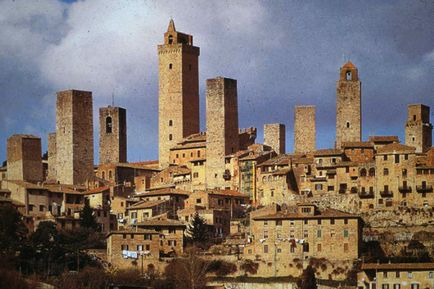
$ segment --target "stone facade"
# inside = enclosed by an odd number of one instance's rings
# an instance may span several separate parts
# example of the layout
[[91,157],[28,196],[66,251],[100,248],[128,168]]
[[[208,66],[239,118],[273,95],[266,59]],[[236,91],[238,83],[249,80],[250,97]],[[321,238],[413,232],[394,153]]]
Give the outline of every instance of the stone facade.
[[294,134],[294,153],[306,153],[314,151],[316,148],[316,106],[296,106],[295,109]]
[[358,70],[350,61],[344,64],[340,70],[340,78],[337,82],[336,114],[336,148],[341,148],[342,142],[357,142],[361,141],[361,135],[362,131],[361,124],[361,82],[358,77]]
[[170,149],[184,138],[192,134],[199,132],[199,88],[198,59],[200,51],[198,47],[193,46],[193,37],[176,31],[173,20],[171,20],[167,31],[164,35],[164,44],[158,46],[159,64],[159,160],[161,168],[169,166],[169,159]]
[[10,180],[19,180],[24,181],[39,182],[43,180],[43,171],[41,155],[41,138],[31,135],[13,135],[7,139],[7,178]]
[[93,131],[93,108],[92,93],[87,91],[69,90],[58,92],[57,95],[56,124],[56,158],[57,180],[63,184],[84,184],[86,180],[93,176],[94,156]]
[[423,153],[427,151],[432,145],[432,132],[433,126],[430,122],[430,107],[425,105],[419,104],[413,104],[408,106],[408,113],[407,120],[405,128],[405,145],[416,147],[416,153]]
[[285,126],[286,125],[277,123],[275,124],[265,124],[264,127],[264,145],[268,145],[269,146],[278,154],[284,154],[286,150],[285,148],[286,140]]
[[239,141],[237,91],[237,81],[232,79],[218,77],[216,78],[207,80],[206,105],[206,112],[207,138],[206,185],[210,188],[225,188],[225,178],[228,174],[225,171],[225,157],[230,154],[236,153],[239,148]]
[[57,178],[56,165],[56,133],[51,133],[49,134],[48,135],[48,174],[47,179],[50,180],[56,180]]
[[119,107],[113,107],[109,106],[107,107],[103,107],[99,109],[100,138],[99,141],[99,160],[100,164],[109,163],[123,163],[127,162],[127,136],[126,113],[126,109]]

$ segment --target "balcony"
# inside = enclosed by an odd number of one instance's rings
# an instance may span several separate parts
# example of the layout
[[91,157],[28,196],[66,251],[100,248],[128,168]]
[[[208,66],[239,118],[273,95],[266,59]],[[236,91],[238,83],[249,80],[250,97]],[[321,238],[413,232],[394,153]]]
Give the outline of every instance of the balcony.
[[393,197],[393,192],[389,190],[383,190],[385,191],[380,191],[380,196],[383,197]]
[[363,199],[374,198],[374,192],[372,191],[361,191],[358,193],[359,197],[359,198]]
[[433,192],[433,186],[431,185],[424,185],[420,186],[416,186],[416,190],[420,193],[428,193]]
[[411,186],[399,186],[398,188],[399,192],[404,194],[409,193],[413,192],[412,191],[412,190]]

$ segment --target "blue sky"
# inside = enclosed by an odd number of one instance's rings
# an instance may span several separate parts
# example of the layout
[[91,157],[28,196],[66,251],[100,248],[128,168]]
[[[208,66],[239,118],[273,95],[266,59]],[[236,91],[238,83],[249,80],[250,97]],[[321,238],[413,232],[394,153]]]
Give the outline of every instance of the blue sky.
[[[162,42],[170,17],[174,18],[177,30],[194,35],[194,44],[201,47],[200,76],[201,126],[205,128],[205,80],[218,75],[238,79],[239,121],[241,127],[256,126],[259,132],[257,142],[261,142],[264,123],[281,122],[287,126],[287,151],[291,153],[293,144],[293,109],[296,104],[317,105],[317,148],[333,147],[335,135],[335,91],[340,67],[348,58],[358,67],[362,85],[363,138],[377,134],[397,134],[403,142],[407,103],[424,103],[434,108],[434,1],[183,1],[55,1],[51,0],[19,1],[0,0],[0,94],[2,101],[0,108],[0,160],[6,159],[6,138],[15,133],[30,133],[40,136],[46,149],[47,134],[55,130],[55,91],[73,88],[93,91],[94,103],[95,144],[98,143],[98,107],[111,104],[111,95],[115,94],[115,104],[126,108],[128,116],[128,160],[133,161],[157,158],[158,134],[158,94],[157,45]],[[95,157],[99,149],[95,145]]]

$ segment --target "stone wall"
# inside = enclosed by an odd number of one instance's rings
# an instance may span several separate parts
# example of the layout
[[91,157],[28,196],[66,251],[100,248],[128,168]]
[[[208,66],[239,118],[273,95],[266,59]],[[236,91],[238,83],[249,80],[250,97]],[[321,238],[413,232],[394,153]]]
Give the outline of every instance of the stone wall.
[[311,152],[315,151],[316,147],[316,106],[296,106],[295,109],[294,134],[294,153],[304,153]]
[[264,127],[264,144],[269,146],[278,154],[284,154],[286,150],[285,148],[286,140],[285,125],[283,124],[276,123],[274,124],[265,124]]
[[48,174],[47,179],[50,180],[56,180],[57,178],[56,165],[56,133],[51,133],[49,134],[48,135]]
[[43,180],[43,172],[41,150],[41,139],[38,137],[30,135],[13,135],[7,139],[7,174],[9,180],[17,180],[38,182]]
[[350,62],[347,62],[341,69],[340,78],[337,82],[336,113],[336,147],[340,148],[343,142],[357,142],[361,140],[361,83],[358,78],[358,72],[356,67]]
[[425,152],[432,146],[432,131],[433,127],[430,121],[430,107],[420,104],[414,104],[408,106],[408,113],[406,125],[405,130],[405,145],[416,147],[416,153],[420,153]]
[[237,94],[237,81],[232,79],[219,77],[207,80],[206,107],[207,142],[206,147],[207,154],[206,169],[206,185],[210,188],[225,188],[225,183],[224,175],[226,170],[225,161],[225,156],[237,152],[239,148],[238,131],[238,117]]
[[56,158],[57,180],[63,184],[73,184],[75,185],[82,184],[93,175],[93,158],[94,154],[93,139],[93,105],[92,92],[73,90],[57,92],[56,127]]
[[123,163],[127,162],[127,136],[126,113],[126,109],[119,107],[113,107],[109,106],[100,108],[99,113],[100,134],[99,145],[99,160],[100,164],[105,163]]

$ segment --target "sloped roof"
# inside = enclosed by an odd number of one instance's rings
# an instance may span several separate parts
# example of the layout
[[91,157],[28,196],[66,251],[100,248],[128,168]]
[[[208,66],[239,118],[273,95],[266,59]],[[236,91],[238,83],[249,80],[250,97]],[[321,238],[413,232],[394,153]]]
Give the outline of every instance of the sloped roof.
[[168,200],[158,200],[154,201],[141,201],[132,205],[128,207],[127,206],[127,210],[136,209],[145,209],[154,207],[164,203],[168,203]]
[[[252,219],[259,220],[274,220],[297,219],[311,219],[334,218],[359,218],[359,216],[351,214],[337,210],[331,209],[327,209],[320,211],[315,215],[296,213],[292,212],[278,211],[277,213],[255,217]],[[306,203],[302,205],[307,205]]]
[[381,153],[400,152],[405,152],[414,153],[416,149],[413,147],[397,143],[392,143],[390,144],[389,144],[377,149],[377,153]]

